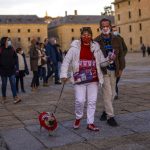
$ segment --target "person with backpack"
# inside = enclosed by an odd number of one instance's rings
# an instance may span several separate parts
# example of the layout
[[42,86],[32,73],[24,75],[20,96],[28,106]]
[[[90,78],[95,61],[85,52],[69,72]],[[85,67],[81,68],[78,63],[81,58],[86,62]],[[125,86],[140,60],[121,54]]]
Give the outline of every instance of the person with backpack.
[[6,93],[7,81],[9,77],[9,79],[13,96],[14,101],[14,105],[15,104],[21,101],[21,97],[20,99],[17,95],[16,86],[16,80],[15,78],[16,72],[20,71],[18,69],[17,61],[18,61],[16,52],[15,51],[13,47],[12,46],[11,39],[8,37],[2,37],[1,41],[0,50],[0,74],[2,82],[2,89],[1,87],[2,93],[2,103],[4,104],[6,101]]

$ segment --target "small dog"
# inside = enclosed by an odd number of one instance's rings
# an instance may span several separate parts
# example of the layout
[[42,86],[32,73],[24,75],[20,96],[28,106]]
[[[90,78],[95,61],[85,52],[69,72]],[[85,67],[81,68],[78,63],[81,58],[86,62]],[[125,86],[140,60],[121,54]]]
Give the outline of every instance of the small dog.
[[41,112],[39,116],[40,128],[40,132],[42,128],[42,127],[49,131],[49,136],[50,134],[50,132],[54,131],[58,126],[56,119],[53,113],[47,112],[42,112],[42,114]]

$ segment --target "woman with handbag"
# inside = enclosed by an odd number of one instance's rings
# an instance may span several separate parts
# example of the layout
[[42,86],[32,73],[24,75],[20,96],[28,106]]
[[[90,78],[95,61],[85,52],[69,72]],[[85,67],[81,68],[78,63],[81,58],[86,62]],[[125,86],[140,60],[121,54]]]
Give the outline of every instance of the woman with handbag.
[[72,77],[72,81],[74,85],[75,97],[75,112],[76,118],[73,127],[75,128],[73,129],[78,129],[80,127],[80,123],[81,119],[83,117],[84,105],[87,97],[87,129],[93,131],[99,131],[99,127],[98,129],[94,124],[94,117],[96,108],[96,104],[98,92],[98,83],[102,84],[103,82],[103,75],[101,71],[100,64],[103,62],[107,62],[102,65],[106,64],[105,65],[105,66],[109,64],[109,58],[104,58],[104,57],[97,42],[93,41],[92,38],[92,31],[90,27],[83,27],[81,31],[81,39],[79,40],[74,40],[71,44],[71,46],[64,59],[63,64],[62,62],[61,72],[60,76],[63,82],[67,82],[67,75],[69,66],[71,63],[73,75]]

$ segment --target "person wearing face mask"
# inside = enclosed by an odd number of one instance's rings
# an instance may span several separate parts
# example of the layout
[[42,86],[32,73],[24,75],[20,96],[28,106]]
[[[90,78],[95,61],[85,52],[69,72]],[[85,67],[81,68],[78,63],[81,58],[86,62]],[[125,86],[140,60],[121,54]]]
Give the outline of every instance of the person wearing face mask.
[[17,95],[16,88],[16,84],[15,75],[17,71],[18,73],[18,62],[17,55],[13,47],[12,46],[10,38],[6,37],[2,37],[1,41],[0,52],[0,74],[2,82],[2,103],[5,103],[6,101],[6,93],[7,83],[8,77],[10,82],[10,83],[13,96],[14,100],[14,104],[15,104],[21,101],[21,100]]
[[24,76],[29,74],[29,72],[27,64],[25,55],[22,49],[23,48],[18,48],[16,49],[18,60],[19,72],[16,73],[16,89],[18,93],[19,91],[19,81],[20,79],[21,90],[24,94],[26,92],[24,88]]
[[97,37],[95,39],[99,44],[101,49],[103,53],[105,58],[111,53],[115,53],[116,57],[114,61],[108,66],[103,68],[102,69],[104,76],[104,83],[102,86],[102,95],[104,108],[103,108],[104,110],[100,118],[101,121],[103,121],[107,120],[108,125],[115,127],[119,125],[118,124],[115,119],[114,116],[115,116],[114,114],[113,101],[116,93],[115,90],[116,81],[116,77],[120,77],[121,73],[125,66],[124,61],[124,55],[121,42],[119,38],[111,33],[111,22],[109,19],[105,18],[103,18],[100,22],[100,24],[101,34]]
[[32,39],[31,42],[30,51],[29,49],[30,59],[30,66],[31,70],[33,73],[33,77],[31,83],[31,85],[32,91],[36,91],[38,89],[39,83],[38,67],[39,54],[37,49],[38,41],[37,43],[36,39]]
[[87,98],[87,129],[93,131],[99,131],[99,127],[98,129],[94,124],[94,117],[96,106],[97,97],[98,91],[98,83],[103,84],[103,75],[101,71],[100,65],[103,61],[104,62],[108,61],[107,66],[109,63],[109,58],[104,58],[104,57],[97,42],[93,41],[92,38],[92,31],[90,27],[83,27],[81,30],[81,36],[80,40],[74,40],[71,44],[71,46],[66,55],[64,59],[61,68],[60,78],[64,84],[67,80],[67,75],[69,66],[73,67],[72,68],[72,73],[71,80],[74,85],[75,97],[75,116],[76,116],[75,120],[74,125],[73,124],[74,129],[78,129],[80,127],[80,123],[83,116],[84,106],[86,100]]
[[[125,62],[125,57],[127,53],[128,50],[125,42],[123,38],[122,36],[121,38],[121,36],[117,30],[117,28],[114,24],[112,27],[112,33],[120,39],[122,45],[124,56],[124,64]],[[114,98],[114,99],[118,99],[119,89],[118,88],[118,84],[120,80],[121,74],[120,76],[116,78],[116,94]]]

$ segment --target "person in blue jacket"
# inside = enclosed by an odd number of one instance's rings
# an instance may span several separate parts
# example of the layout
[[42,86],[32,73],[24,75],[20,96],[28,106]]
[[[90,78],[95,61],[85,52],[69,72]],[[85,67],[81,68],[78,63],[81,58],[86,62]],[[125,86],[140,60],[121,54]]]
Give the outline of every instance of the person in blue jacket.
[[51,40],[45,39],[45,43],[46,55],[48,56],[47,65],[47,70],[48,70],[46,78],[46,82],[48,83],[49,76],[50,78],[52,74],[53,75],[54,72],[55,76],[55,84],[61,84],[60,79],[58,73],[58,66],[59,56],[56,46],[55,39],[53,38],[49,39]]

